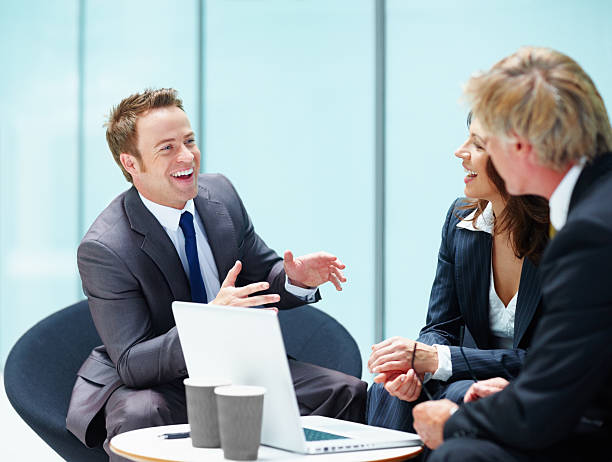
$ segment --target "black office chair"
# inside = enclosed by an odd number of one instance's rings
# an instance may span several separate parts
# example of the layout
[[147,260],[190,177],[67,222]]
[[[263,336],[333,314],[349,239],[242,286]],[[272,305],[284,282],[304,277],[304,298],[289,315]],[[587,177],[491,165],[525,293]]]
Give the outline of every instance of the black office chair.
[[287,354],[296,359],[332,369],[360,378],[362,373],[362,363],[359,348],[350,333],[335,319],[326,313],[310,305],[306,305],[291,309],[279,311],[278,315]]
[[[86,447],[64,427],[70,397],[78,369],[91,350],[102,343],[93,325],[87,301],[81,301],[47,317],[26,332],[13,347],[6,361],[4,372],[4,383],[9,400],[18,413],[35,432],[66,461],[108,461],[108,457],[101,447],[90,449]],[[332,317],[311,306],[305,306],[281,311],[279,317],[282,332],[288,354],[297,359],[341,371],[357,377],[361,377],[361,359],[357,345],[346,329]]]
[[6,361],[4,372],[4,384],[9,401],[24,420],[45,442],[63,458],[68,461],[108,461],[108,456],[101,447],[90,449],[85,446],[64,427],[70,397],[78,369],[91,350],[102,343],[93,324],[87,301],[81,301],[47,317],[28,330],[17,342],[12,349]]

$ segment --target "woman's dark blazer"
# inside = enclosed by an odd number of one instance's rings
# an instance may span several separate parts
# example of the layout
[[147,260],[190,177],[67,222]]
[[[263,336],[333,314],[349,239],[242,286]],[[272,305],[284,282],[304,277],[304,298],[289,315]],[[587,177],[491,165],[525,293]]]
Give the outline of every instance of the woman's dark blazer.
[[465,203],[465,199],[459,198],[451,205],[444,224],[436,274],[430,297],[426,326],[421,330],[418,341],[431,345],[436,344],[451,346],[452,375],[447,382],[470,378],[469,371],[459,349],[461,326],[465,326],[474,338],[477,348],[463,348],[475,377],[482,379],[499,376],[510,379],[515,377],[520,370],[536,324],[541,312],[541,289],[537,269],[528,258],[524,259],[520,281],[515,317],[513,349],[492,349],[489,321],[489,294],[490,286],[492,237],[489,233],[458,228],[459,218],[469,215],[473,210],[456,210]]

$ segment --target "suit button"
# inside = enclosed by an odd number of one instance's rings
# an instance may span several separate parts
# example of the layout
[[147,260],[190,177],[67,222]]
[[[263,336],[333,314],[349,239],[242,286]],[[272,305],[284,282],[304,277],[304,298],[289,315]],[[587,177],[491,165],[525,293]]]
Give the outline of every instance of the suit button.
[[186,369],[182,369],[178,371],[179,375],[187,375],[187,371]]

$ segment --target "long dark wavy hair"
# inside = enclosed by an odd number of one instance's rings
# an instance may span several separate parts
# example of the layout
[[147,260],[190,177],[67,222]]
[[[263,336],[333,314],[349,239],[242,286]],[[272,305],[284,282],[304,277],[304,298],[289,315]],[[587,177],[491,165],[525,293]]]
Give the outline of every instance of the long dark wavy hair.
[[[504,181],[495,168],[489,155],[487,161],[486,172],[489,178],[500,194],[505,203],[505,207],[499,217],[495,217],[494,234],[508,233],[513,250],[517,258],[528,257],[533,263],[538,264],[549,238],[549,230],[550,222],[548,201],[541,197],[533,195],[512,196],[507,192]],[[459,210],[476,209],[472,220],[475,227],[476,220],[483,212],[489,201],[482,199],[468,199],[464,205],[458,207]],[[472,113],[469,112],[467,120],[468,129],[471,124]]]

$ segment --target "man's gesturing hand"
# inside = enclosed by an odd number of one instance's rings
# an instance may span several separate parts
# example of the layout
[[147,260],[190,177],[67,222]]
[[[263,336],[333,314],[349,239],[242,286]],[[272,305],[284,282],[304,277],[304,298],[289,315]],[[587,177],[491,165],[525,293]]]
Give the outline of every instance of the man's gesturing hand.
[[279,294],[271,294],[249,297],[251,294],[269,289],[269,282],[263,282],[253,283],[243,287],[235,287],[235,283],[238,275],[242,269],[242,265],[240,261],[236,261],[236,263],[228,273],[222,285],[218,294],[211,304],[220,305],[225,305],[249,307],[279,302],[280,298]]
[[299,257],[294,257],[291,251],[286,251],[284,255],[284,269],[290,283],[297,286],[305,288],[314,288],[328,281],[332,283],[338,291],[342,290],[341,284],[347,281],[341,270],[346,267],[335,256],[325,252],[320,252],[309,254]]

